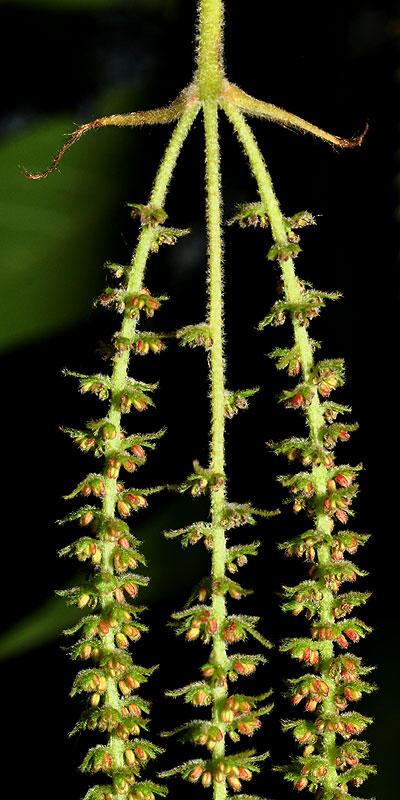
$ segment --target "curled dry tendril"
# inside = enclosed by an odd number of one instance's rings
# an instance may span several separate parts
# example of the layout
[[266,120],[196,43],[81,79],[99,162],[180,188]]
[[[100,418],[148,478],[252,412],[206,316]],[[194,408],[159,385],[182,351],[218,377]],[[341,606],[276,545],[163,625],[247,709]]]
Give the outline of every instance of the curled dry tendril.
[[[86,133],[101,127],[129,127],[169,123],[180,118],[185,110],[199,101],[199,94],[197,85],[195,81],[185,89],[169,105],[159,108],[122,114],[116,114],[98,118],[77,128],[58,152],[50,166],[42,172],[32,173],[20,166],[20,172],[27,178],[31,180],[38,180],[46,177],[56,169],[65,153]],[[260,117],[276,123],[286,128],[308,133],[333,145],[342,148],[354,148],[361,144],[367,132],[369,127],[367,122],[361,135],[346,139],[329,133],[298,116],[276,106],[257,99],[246,93],[237,86],[224,79],[220,100],[248,115]]]

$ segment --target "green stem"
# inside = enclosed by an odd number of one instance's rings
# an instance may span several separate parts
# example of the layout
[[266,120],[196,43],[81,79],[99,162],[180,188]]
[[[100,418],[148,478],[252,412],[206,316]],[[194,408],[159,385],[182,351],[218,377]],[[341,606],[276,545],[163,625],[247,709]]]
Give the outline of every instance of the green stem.
[[[269,173],[252,131],[240,111],[231,104],[222,101],[221,104],[236,131],[251,165],[251,169],[256,180],[261,201],[269,219],[275,243],[279,246],[288,244],[284,221]],[[323,464],[312,469],[310,478],[315,490],[317,513],[314,527],[322,533],[329,534],[329,519],[322,509],[323,498],[328,495],[328,470]],[[306,327],[301,325],[292,315],[294,338],[300,361],[304,381],[309,383],[314,364],[312,346]],[[329,687],[329,695],[321,701],[323,714],[331,714],[335,712],[334,691],[334,684],[330,676],[329,668],[333,655],[333,644],[329,641],[321,645],[321,658],[320,669],[321,677]],[[322,736],[322,752],[328,764],[324,785],[326,789],[333,790],[337,787],[338,777],[335,765],[335,733],[325,732]],[[301,288],[295,272],[293,259],[289,258],[280,264],[286,301],[291,304],[297,304],[301,297]],[[321,431],[325,424],[319,396],[316,391],[311,404],[306,410],[311,440],[316,444],[321,442]],[[330,589],[321,586],[323,594],[320,613],[320,621],[329,625],[334,623],[333,606],[334,595]],[[329,546],[321,545],[316,548],[319,562],[322,566],[330,562]]]
[[196,80],[200,99],[204,100],[210,97],[217,97],[221,92],[223,77],[222,55],[223,39],[223,0],[201,0],[199,4],[198,41],[197,63],[198,71]]
[[[198,104],[187,108],[177,124],[166,150],[158,171],[150,198],[148,203],[159,208],[163,206],[170,181],[182,146],[199,108]],[[138,293],[142,287],[147,262],[154,233],[151,228],[143,227],[130,266],[127,287],[127,295]],[[126,349],[121,356],[115,359],[111,380],[111,398],[108,419],[115,426],[118,439],[120,434],[121,422],[120,398],[127,379],[130,352]],[[118,494],[117,484],[118,480],[107,476],[107,464],[114,447],[113,442],[109,440],[105,447],[105,465],[103,477],[106,493],[101,507],[106,518],[114,518]],[[109,744],[113,757],[113,763],[116,768],[124,768],[124,743],[115,735],[111,734]],[[130,317],[127,308],[121,326],[120,335],[132,342],[136,331],[137,319]],[[102,571],[114,575],[113,552],[115,546],[113,542],[104,542]],[[110,679],[104,697],[104,702],[119,709],[120,699],[116,685]],[[106,655],[114,651],[114,631],[111,630],[102,640],[102,654]],[[107,609],[110,602],[106,593],[101,599],[102,608]]]
[[[224,412],[225,388],[223,345],[223,307],[222,262],[223,257],[221,223],[220,168],[220,159],[218,133],[218,108],[216,100],[209,99],[204,104],[204,116],[206,151],[207,220],[209,249],[208,259],[209,299],[209,325],[213,344],[210,355],[211,399],[212,415],[210,465],[212,471],[223,474],[225,465],[224,442],[225,417]],[[226,552],[225,531],[221,524],[225,501],[225,490],[223,485],[212,493],[211,502],[213,535],[212,582],[222,580],[225,574]],[[213,658],[217,664],[226,669],[227,665],[226,645],[222,633],[226,615],[225,597],[213,592],[212,603],[212,613],[218,624],[218,630],[213,639]],[[212,714],[214,722],[225,735],[225,726],[221,714],[226,701],[227,690],[224,686],[214,688]],[[223,800],[226,796],[226,784],[214,782],[214,800]],[[214,759],[221,760],[225,754],[224,736],[214,749]]]

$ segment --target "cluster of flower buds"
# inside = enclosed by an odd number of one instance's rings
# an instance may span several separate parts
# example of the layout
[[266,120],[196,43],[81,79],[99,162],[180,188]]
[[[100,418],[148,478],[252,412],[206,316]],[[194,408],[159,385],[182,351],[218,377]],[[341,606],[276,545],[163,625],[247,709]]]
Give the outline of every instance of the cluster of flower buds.
[[256,388],[247,390],[231,391],[226,391],[225,396],[225,406],[224,413],[227,418],[231,418],[241,409],[248,409],[248,402],[247,398],[255,394],[260,389]]
[[[225,703],[220,702],[217,711],[213,706],[212,723],[195,720],[163,735],[182,734],[182,741],[190,741],[203,746],[214,755],[210,762],[193,761],[163,773],[162,777],[179,774],[191,782],[200,782],[205,787],[224,782],[235,791],[240,791],[241,781],[250,779],[251,771],[246,764],[235,760],[233,756],[223,757],[225,733],[234,742],[239,741],[241,735],[252,736],[261,726],[260,716],[269,712],[271,706],[258,707],[261,700],[269,695],[254,697],[228,694],[228,681],[236,682],[239,677],[252,675],[258,664],[265,661],[264,656],[234,655],[227,662],[219,663],[213,648],[209,661],[202,668],[202,680],[180,689],[166,692],[169,697],[184,696],[184,700],[197,708],[212,705],[216,689],[225,692]],[[242,615],[227,615],[219,625],[213,611],[213,601],[218,596],[227,595],[236,600],[249,592],[225,574],[222,578],[214,579],[212,575],[201,580],[189,603],[196,597],[200,605],[188,605],[183,611],[172,614],[173,624],[178,634],[183,634],[188,641],[198,640],[206,644],[220,635],[228,645],[245,639],[249,634],[265,647],[271,646],[255,628],[259,618]],[[218,490],[223,484],[223,478],[203,468],[195,461],[194,472],[178,490],[183,491],[190,490],[193,495]],[[227,530],[232,529],[247,523],[254,524],[253,514],[271,516],[270,512],[257,511],[247,504],[226,503],[221,516],[221,526]],[[181,536],[184,545],[203,540],[207,547],[213,546],[213,529],[211,523],[194,523],[187,527],[165,533],[168,538]],[[247,545],[234,545],[225,549],[225,568],[229,574],[246,564],[248,555],[257,555],[259,542],[252,542]],[[211,601],[209,605],[204,605],[206,600]]]
[[147,317],[153,317],[155,311],[159,309],[162,301],[166,300],[167,296],[155,297],[151,296],[149,290],[144,287],[142,287],[139,293],[132,295],[127,302],[129,309],[129,317],[133,318],[139,315],[140,311],[144,310]]
[[102,400],[108,399],[110,392],[110,380],[109,376],[99,374],[93,375],[86,375],[79,373],[72,372],[68,370],[63,370],[63,375],[79,378],[80,391],[85,394],[89,392],[95,394]]
[[122,517],[128,517],[132,510],[137,511],[139,508],[147,507],[147,501],[142,494],[133,494],[132,491],[124,491],[122,485],[117,485],[118,491],[117,510]]
[[136,336],[132,344],[132,351],[138,355],[145,355],[150,352],[155,353],[159,353],[163,349],[164,345],[159,335],[147,331],[141,333]]
[[214,725],[210,725],[204,730],[193,734],[193,741],[195,744],[204,745],[210,752],[214,749],[217,743],[223,739],[223,734],[220,728]]
[[132,209],[131,214],[132,218],[139,218],[141,226],[149,228],[157,228],[165,222],[168,217],[168,215],[163,208],[150,204],[127,203],[127,206]]
[[237,792],[242,788],[242,781],[250,781],[254,774],[260,771],[259,762],[265,759],[268,754],[266,753],[256,756],[254,750],[250,750],[236,755],[207,761],[201,760],[192,760],[173,769],[162,773],[163,777],[168,777],[172,775],[181,774],[184,779],[192,783],[201,782],[204,787],[209,787],[214,783],[218,784],[227,783],[230,788]]
[[[114,375],[66,373],[78,378],[81,392],[94,394],[101,400],[110,400],[109,415],[88,422],[83,430],[65,429],[81,450],[103,458],[103,471],[88,474],[67,498],[90,498],[94,505],[83,505],[62,521],[76,521],[91,532],[60,551],[61,555],[75,555],[79,561],[89,561],[94,566],[84,584],[62,591],[66,601],[91,612],[66,634],[79,633],[80,639],[70,648],[71,658],[83,660],[87,668],[78,672],[71,694],[86,693],[89,701],[73,731],[94,730],[119,738],[126,745],[117,751],[111,742],[90,749],[80,769],[93,773],[104,772],[111,782],[105,786],[94,786],[88,792],[85,800],[111,800],[116,796],[125,796],[130,800],[154,800],[156,795],[165,795],[164,788],[149,781],[138,780],[142,768],[162,750],[146,740],[138,738],[148,725],[149,704],[135,693],[141,684],[147,681],[154,668],[144,668],[134,663],[129,649],[131,644],[137,642],[148,628],[139,621],[143,608],[133,604],[140,586],[148,584],[148,578],[137,574],[137,567],[146,561],[140,551],[141,544],[131,532],[125,519],[133,512],[147,505],[146,494],[161,489],[126,489],[120,481],[120,469],[132,473],[146,461],[146,452],[163,433],[128,435],[120,426],[120,414],[133,410],[142,411],[154,403],[149,395],[157,386],[129,378],[121,357],[129,357],[133,353],[159,352],[162,347],[161,335],[139,331],[133,321],[127,326],[135,330],[127,339],[125,321],[139,319],[141,311],[151,318],[166,297],[153,297],[145,286],[133,292],[131,277],[133,268],[107,263],[108,268],[120,282],[119,288],[106,287],[98,303],[125,315],[121,331],[115,334],[110,344],[103,347],[103,355],[110,358],[119,374],[117,382]],[[151,249],[156,250],[162,242],[171,243],[184,232],[158,228],[167,219],[164,211],[155,207],[134,205],[132,214],[154,233]]]
[[176,332],[176,336],[177,338],[183,346],[188,346],[192,348],[200,346],[207,350],[209,350],[213,345],[213,339],[211,335],[209,326],[205,323],[197,325],[191,325],[181,329]]
[[315,391],[307,384],[303,383],[291,390],[285,390],[279,399],[284,403],[285,407],[297,409],[299,408],[306,409],[310,406],[315,395]]
[[98,304],[110,310],[114,310],[120,313],[124,313],[126,306],[125,295],[124,290],[120,288],[107,287],[95,302],[95,306]]
[[253,203],[246,203],[238,204],[237,206],[235,215],[228,221],[230,225],[238,222],[240,227],[244,228],[247,227],[255,227],[260,226],[261,228],[265,228],[269,227],[269,220],[265,207],[259,202],[255,202]]
[[[285,300],[280,300],[275,303],[268,314],[259,324],[259,330],[268,325],[278,326],[285,323],[287,316],[303,327],[308,327],[310,321],[317,317],[324,306],[327,299],[336,300],[340,295],[334,293],[320,292],[310,288],[306,290],[303,286],[301,289],[301,300],[292,303]],[[280,262],[293,258],[293,250],[299,251],[298,245],[292,244],[285,246],[285,250],[280,250]],[[272,248],[270,252],[274,254],[273,258],[276,257],[277,248]]]
[[289,375],[292,376],[299,374],[301,366],[297,348],[295,346],[291,348],[275,348],[269,355],[270,358],[277,358],[276,367],[278,370],[287,369]]
[[181,237],[190,233],[190,229],[166,228],[159,228],[154,232],[154,236],[152,241],[150,247],[151,252],[157,253],[161,245],[165,244],[170,245],[174,245],[177,241],[177,239]]
[[335,360],[328,360],[317,362],[314,368],[312,382],[317,388],[320,395],[325,398],[329,396],[333,390],[344,384],[344,365],[343,360],[339,359]]
[[[358,487],[354,480],[360,468],[346,465],[335,467],[333,451],[337,443],[347,441],[357,425],[337,422],[337,416],[351,409],[328,400],[332,392],[344,384],[344,362],[340,359],[312,361],[316,345],[301,328],[306,328],[329,299],[336,299],[340,295],[315,290],[307,284],[297,281],[296,291],[292,291],[286,277],[286,265],[282,270],[283,299],[278,300],[260,326],[282,324],[288,316],[293,323],[294,347],[274,350],[270,355],[277,359],[277,369],[287,369],[292,376],[302,373],[304,381],[280,396],[286,407],[303,409],[311,433],[308,439],[292,438],[272,446],[276,452],[285,454],[291,463],[298,459],[307,470],[278,478],[293,495],[293,512],[305,510],[316,526],[281,544],[287,554],[302,557],[310,563],[307,581],[284,591],[287,599],[282,608],[296,616],[305,610],[306,619],[312,619],[309,637],[285,641],[282,649],[314,671],[289,682],[291,702],[295,706],[305,700],[305,711],[317,714],[315,719],[286,722],[284,728],[291,729],[298,744],[305,745],[304,756],[282,770],[298,791],[307,788],[321,798],[333,798],[334,786],[341,799],[349,781],[357,784],[372,769],[359,764],[359,757],[366,753],[352,738],[361,732],[369,722],[367,718],[345,710],[349,703],[358,701],[364,692],[372,691],[374,687],[360,679],[360,662],[352,657],[335,655],[335,648],[346,649],[371,630],[358,618],[348,618],[354,608],[366,602],[368,594],[356,592],[339,593],[342,582],[355,580],[357,575],[365,574],[343,556],[346,552],[352,555],[368,537],[345,530],[333,531],[336,524],[346,525],[352,512],[350,508]],[[293,229],[315,221],[302,213],[287,221],[287,244],[271,247],[267,258],[282,263],[294,258],[298,253],[297,236],[292,237]],[[348,751],[341,752],[332,733],[350,741]],[[333,757],[339,769],[347,768],[347,774],[341,779],[328,764]],[[305,346],[308,353],[306,361],[302,361]],[[362,770],[353,774],[355,768]]]
[[211,637],[217,632],[218,625],[216,619],[212,616],[209,608],[200,606],[196,606],[187,610],[173,614],[173,619],[176,621],[175,626],[178,634],[184,633],[187,641],[192,641],[199,639],[205,643],[209,642]]
[[218,473],[213,473],[212,470],[202,468],[198,462],[195,460],[193,464],[194,472],[189,475],[185,482],[176,488],[182,493],[189,490],[192,496],[195,497],[199,495],[217,491],[224,484],[225,480],[224,476]]
[[301,249],[298,243],[298,237],[296,236],[286,244],[278,245],[273,245],[268,252],[267,256],[268,260],[274,261],[276,260],[280,263],[296,258],[301,251]]

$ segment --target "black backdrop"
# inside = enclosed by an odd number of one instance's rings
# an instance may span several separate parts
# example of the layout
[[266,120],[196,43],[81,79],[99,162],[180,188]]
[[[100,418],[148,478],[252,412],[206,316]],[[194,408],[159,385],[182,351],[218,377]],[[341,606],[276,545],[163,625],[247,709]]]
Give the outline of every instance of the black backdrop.
[[[252,94],[286,108],[338,135],[350,136],[371,125],[362,148],[341,153],[318,141],[257,121],[253,123],[284,210],[289,213],[305,208],[320,216],[317,227],[303,234],[299,273],[321,289],[343,291],[343,299],[329,307],[311,329],[312,336],[323,341],[323,357],[346,357],[348,382],[336,400],[349,403],[361,427],[340,455],[346,463],[363,463],[360,497],[356,500],[356,529],[374,534],[357,561],[372,574],[357,585],[375,592],[362,616],[376,630],[358,650],[370,664],[379,663],[379,693],[364,701],[361,710],[377,718],[368,736],[381,772],[362,793],[389,799],[395,790],[398,699],[396,694],[397,582],[396,526],[398,489],[396,480],[397,426],[397,352],[394,342],[397,305],[397,238],[395,177],[398,117],[396,6],[374,2],[275,4],[227,1],[226,58],[228,76]],[[77,123],[97,116],[99,93],[110,93],[102,113],[129,110],[129,85],[144,108],[165,104],[189,81],[193,67],[194,0],[168,3],[133,2],[124,4],[2,3],[0,15],[3,28],[1,125],[5,143],[56,113],[66,112]],[[3,487],[2,518],[4,534],[2,582],[4,631],[49,601],[54,587],[70,582],[75,565],[58,561],[54,552],[72,537],[72,529],[55,528],[53,520],[67,513],[59,496],[70,490],[93,465],[76,453],[58,430],[60,423],[77,427],[99,412],[95,402],[78,395],[59,371],[65,366],[81,371],[104,369],[94,349],[116,326],[110,315],[88,307],[87,316],[4,350],[1,360],[3,379],[3,460],[7,475]],[[276,394],[288,383],[265,356],[285,339],[282,329],[254,330],[275,298],[275,271],[265,259],[267,245],[264,233],[229,229],[226,244],[226,308],[228,381],[233,388],[261,387],[250,408],[228,424],[228,465],[231,499],[273,509],[282,499],[273,476],[285,471],[285,463],[266,450],[265,441],[302,431],[298,416],[277,407]],[[86,738],[65,740],[80,706],[66,696],[75,671],[54,639],[31,651],[28,647],[3,663],[3,699],[7,765],[17,791],[43,792],[43,797],[79,797],[88,783],[75,770],[87,746]],[[187,552],[161,538],[160,531],[202,517],[202,503],[165,496],[154,499],[136,523],[154,520],[144,531],[154,586],[144,593],[151,632],[137,647],[138,661],[161,665],[144,694],[153,697],[153,735],[186,717],[181,704],[163,698],[162,690],[196,679],[206,651],[178,640],[165,623],[206,569],[207,557],[197,549]],[[128,423],[149,431],[167,424],[168,432],[136,482],[179,482],[190,472],[192,459],[207,460],[208,423],[206,361],[201,351],[186,352],[171,345],[164,355],[141,360],[132,367],[141,379],[160,380],[156,409]],[[171,298],[158,321],[160,330],[202,320],[205,300],[201,125],[197,122],[179,164],[167,208],[172,225],[192,227],[192,235],[151,264],[148,283],[154,293],[167,292]],[[166,129],[113,132],[119,159],[112,187],[118,199],[103,231],[98,267],[107,260],[126,261],[135,242],[135,228],[123,203],[145,202],[166,137]],[[276,644],[284,635],[301,635],[305,624],[280,613],[279,586],[305,578],[304,566],[284,559],[275,546],[297,522],[286,509],[281,517],[259,525],[254,534],[265,540],[260,556],[241,580],[255,589],[255,597],[243,604],[248,612],[262,615],[262,632]],[[271,751],[271,764],[284,763],[293,744],[278,731],[279,717],[291,716],[288,701],[282,699],[283,679],[296,673],[295,666],[275,649],[255,688],[274,687],[276,705],[255,745]],[[225,215],[229,216],[236,202],[256,198],[243,156],[226,122],[222,122]],[[267,766],[253,791],[268,797],[290,798],[293,791]],[[172,746],[160,765],[167,769],[186,753],[180,745]],[[86,233],[89,243],[99,238],[88,207]],[[103,278],[100,268],[94,276],[88,297],[99,291]],[[123,85],[125,106],[107,107]],[[39,617],[37,638],[46,641],[46,615]],[[183,795],[183,786],[176,780],[169,793]],[[32,169],[44,167],[30,163],[25,151],[23,164]],[[89,136],[76,147],[90,149]],[[62,191],[62,173],[53,177]],[[254,532],[244,528],[240,540]]]

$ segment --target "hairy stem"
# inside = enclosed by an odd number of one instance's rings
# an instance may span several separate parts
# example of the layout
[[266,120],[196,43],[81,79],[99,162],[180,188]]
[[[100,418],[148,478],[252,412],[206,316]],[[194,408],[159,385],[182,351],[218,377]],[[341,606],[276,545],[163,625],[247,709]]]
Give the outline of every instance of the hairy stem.
[[[222,260],[223,257],[221,225],[220,168],[220,159],[218,135],[218,108],[216,100],[209,100],[204,103],[204,115],[206,150],[207,219],[209,248],[209,323],[211,336],[213,340],[210,357],[211,397],[212,420],[210,466],[213,472],[223,474],[225,465],[224,446],[225,417],[224,412],[224,363],[222,333],[223,327]],[[226,551],[225,532],[221,522],[225,501],[225,486],[220,486],[212,493],[211,502],[213,536],[212,583],[222,580],[225,574]],[[212,601],[212,613],[218,624],[218,630],[213,639],[213,660],[226,671],[227,665],[226,644],[222,634],[224,624],[226,617],[226,605],[224,595],[213,593]],[[227,696],[227,690],[224,686],[214,688],[212,717],[214,722],[225,735],[225,728],[221,715]],[[214,782],[214,800],[222,800],[226,795],[226,784]],[[224,737],[215,747],[214,754],[216,760],[223,758],[225,753]]]
[[201,0],[199,5],[198,40],[197,65],[198,65],[197,84],[200,98],[203,100],[208,97],[220,95],[223,80],[222,53],[223,4],[222,0]]
[[[275,243],[280,246],[289,244],[283,218],[270,176],[255,138],[241,112],[229,104],[224,103],[224,108],[237,133],[249,160],[253,174],[256,180],[261,201],[269,218]],[[323,499],[327,496],[329,475],[327,467],[323,464],[313,467],[310,477],[315,493],[317,511],[315,521],[316,530],[329,535],[329,519],[323,510]],[[307,329],[292,315],[293,331],[304,382],[309,381],[314,364],[311,342]],[[331,714],[335,711],[334,686],[329,670],[334,652],[332,642],[328,641],[320,646],[320,674],[322,679],[329,687],[329,695],[323,698],[321,706],[324,714]],[[338,776],[335,766],[336,737],[334,732],[325,731],[322,737],[322,753],[326,760],[327,768],[324,785],[327,790],[333,790],[337,786]],[[289,257],[280,264],[286,302],[294,305],[299,302],[301,295],[301,288],[295,272],[293,259]],[[310,439],[317,445],[321,440],[321,430],[325,426],[325,422],[318,393],[315,393],[309,408],[305,411],[310,431]],[[323,596],[320,611],[320,621],[329,625],[334,624],[333,604],[334,596],[330,588],[322,588]],[[329,546],[322,544],[317,549],[318,562],[322,566],[330,562]]]
[[[178,123],[167,147],[158,171],[150,197],[149,204],[159,207],[163,205],[171,178],[182,146],[199,108],[197,105],[185,111]],[[121,355],[116,357],[111,379],[111,395],[108,419],[116,428],[116,435],[119,439],[121,424],[121,415],[120,404],[121,394],[126,383],[129,363],[129,350],[125,350]],[[130,266],[127,287],[128,296],[139,292],[142,287],[151,244],[154,236],[154,231],[148,227],[143,227]],[[113,441],[108,441],[105,447],[105,465],[103,477],[106,491],[102,506],[104,514],[107,518],[114,518],[118,493],[118,479],[108,477],[107,472],[110,456],[114,448]],[[123,754],[125,745],[118,736],[110,734],[110,746],[115,767],[124,768]],[[132,342],[136,330],[137,318],[130,317],[127,309],[121,326],[120,335]],[[113,558],[114,542],[105,542],[103,553],[103,570],[110,574],[114,574]],[[119,696],[115,684],[109,680],[105,694],[105,703],[117,708],[119,707]],[[110,630],[103,640],[102,647],[104,655],[111,653],[114,649],[114,631]],[[106,610],[110,601],[106,593],[102,599],[102,608]]]

